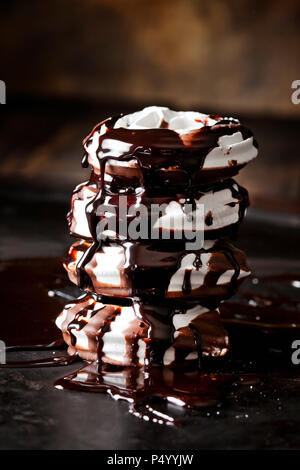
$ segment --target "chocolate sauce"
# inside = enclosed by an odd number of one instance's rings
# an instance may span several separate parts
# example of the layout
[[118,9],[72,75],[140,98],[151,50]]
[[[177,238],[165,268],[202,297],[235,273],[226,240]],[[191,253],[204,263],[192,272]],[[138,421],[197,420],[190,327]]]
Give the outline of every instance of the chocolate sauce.
[[[143,222],[147,223],[147,241],[154,230],[154,225],[158,217],[166,214],[164,207],[160,214],[157,210],[157,216],[153,216],[153,203],[162,206],[166,206],[175,200],[179,201],[182,206],[182,210],[192,221],[193,215],[193,211],[197,210],[197,205],[201,203],[201,197],[211,191],[215,192],[229,189],[235,201],[227,204],[232,207],[238,205],[238,220],[234,224],[216,229],[205,230],[205,239],[216,239],[226,237],[232,239],[236,239],[237,230],[244,217],[245,211],[249,204],[249,200],[247,191],[230,178],[224,181],[204,186],[194,191],[192,195],[188,196],[181,191],[175,195],[169,193],[163,194],[149,195],[148,191],[117,193],[113,194],[106,192],[104,208],[96,214],[94,212],[94,204],[92,196],[87,199],[91,199],[89,207],[87,209],[90,213],[88,217],[90,221],[91,227],[97,225],[104,217],[104,212],[109,215],[109,220],[114,220],[116,229],[116,237],[119,238],[121,224],[126,223],[134,218],[133,214],[130,218],[127,212],[120,211],[120,195],[126,195],[127,199],[127,208],[134,206],[135,210],[139,211],[141,207],[147,207],[148,215],[144,218]],[[72,225],[74,205],[76,201],[84,199],[83,191],[88,188],[89,194],[93,194],[96,198],[100,190],[95,188],[95,183],[91,182],[87,184],[83,184],[76,187],[73,193],[71,210],[67,216],[68,223],[70,230],[70,234],[80,238],[80,235],[72,231]],[[206,215],[205,222],[207,227],[211,226],[213,222],[212,212],[210,210]],[[169,240],[164,240],[161,228],[156,228],[155,232],[159,232],[159,242],[167,244]],[[172,226],[168,232],[172,241],[175,239],[175,231]],[[187,241],[184,231],[180,229],[180,234],[181,240]],[[131,240],[129,232],[126,239]]]
[[234,269],[234,273],[232,277],[231,278],[229,288],[229,296],[233,295],[235,293],[238,279],[240,272],[240,266],[234,254],[231,250],[227,249],[226,248],[223,252]]
[[[68,332],[70,336],[71,340],[71,345],[74,346],[76,345],[77,339],[73,331],[74,330],[77,332],[81,330],[87,323],[87,320],[85,320],[85,316],[89,317],[93,316],[98,312],[93,310],[93,304],[90,304],[81,311],[75,317],[68,325]],[[91,312],[91,315],[88,314]]]
[[174,315],[178,311],[171,306],[148,303],[145,301],[139,301],[135,300],[134,302],[135,312],[138,318],[148,326],[146,347],[145,364],[147,366],[155,365],[158,366],[162,366],[164,355],[169,346],[174,343],[174,335],[175,329],[172,320]]
[[105,320],[102,325],[97,334],[98,354],[98,359],[100,363],[102,362],[103,350],[103,338],[105,334],[106,333],[110,331],[111,324],[121,312],[121,308],[112,308],[111,311],[108,316],[106,316]]
[[[61,379],[56,382],[56,388],[78,391],[84,391],[100,393],[107,393],[113,398],[127,401],[129,405],[129,411],[135,416],[144,420],[174,425],[180,424],[170,413],[160,409],[160,403],[167,402],[180,407],[205,409],[221,405],[226,403],[226,397],[231,390],[236,390],[236,384],[242,387],[253,386],[262,386],[262,381],[266,379],[265,365],[261,370],[258,361],[257,366],[258,371],[253,371],[253,361],[243,366],[244,371],[251,371],[241,373],[234,370],[239,361],[235,362],[234,358],[213,360],[208,361],[203,357],[200,331],[204,332],[203,327],[196,328],[192,324],[188,327],[193,333],[200,363],[191,362],[193,368],[173,369],[162,367],[118,367],[94,363],[81,370]],[[297,338],[297,328],[300,328],[298,307],[300,299],[300,289],[293,286],[300,286],[300,275],[268,277],[246,281],[242,289],[242,293],[237,295],[231,300],[221,304],[222,319],[229,328],[233,325],[247,326],[254,325],[262,330],[264,336],[276,329],[283,336],[287,330],[295,333]],[[251,344],[251,329],[242,334],[241,349],[246,336]],[[262,355],[255,355],[256,349],[251,349],[257,360],[264,364],[266,358]],[[263,339],[262,344],[268,343],[268,339]],[[255,342],[257,350],[259,345]],[[206,373],[206,368],[211,373]],[[240,299],[244,299],[244,304]]]
[[196,269],[198,271],[202,266],[201,258],[199,253],[198,253],[195,258],[194,263],[193,261],[193,265]]
[[56,381],[55,385],[57,389],[101,393],[108,393],[113,399],[127,401],[129,408],[129,412],[140,419],[166,425],[177,425],[181,423],[179,419],[174,418],[170,413],[160,409],[159,405],[164,403],[186,408],[207,409],[222,405],[226,400],[226,395],[232,390],[236,391],[236,387],[260,386],[260,379],[256,374],[221,373],[207,373],[196,370],[189,371],[177,370],[161,367],[154,367],[145,369],[134,367],[123,368],[111,366],[100,366],[95,362],[80,370]]
[[187,295],[191,293],[192,289],[191,282],[191,276],[192,270],[190,269],[186,269],[185,271],[184,278],[182,286],[182,292]]
[[191,329],[194,336],[196,348],[198,359],[198,369],[199,371],[202,370],[202,341],[200,332],[198,328],[192,323],[190,323],[189,328]]
[[76,270],[78,278],[78,286],[82,289],[90,288],[91,286],[91,280],[87,273],[86,272],[85,267],[91,260],[95,254],[97,250],[97,249],[101,247],[101,244],[96,241],[94,242],[88,246],[86,250],[84,250],[84,254],[80,260],[76,265]]
[[49,298],[48,291],[54,289],[62,289],[68,285],[63,268],[59,259],[49,258],[44,258],[10,260],[1,262],[0,279],[1,286],[5,286],[1,293],[1,328],[0,339],[6,342],[6,346],[23,345],[27,347],[31,345],[47,345],[56,340],[62,340],[55,324],[56,315],[64,305],[64,301],[56,296]]
[[[153,301],[159,296],[159,302],[164,299],[169,298],[180,300],[183,296],[187,299],[204,299],[214,302],[215,298],[223,301],[236,290],[240,282],[238,278],[241,269],[248,271],[244,253],[239,250],[226,240],[221,239],[208,249],[203,248],[193,253],[195,259],[192,264],[198,271],[201,267],[201,255],[206,253],[210,254],[209,267],[203,281],[203,285],[196,289],[191,286],[189,281],[190,277],[189,268],[184,276],[183,285],[178,287],[178,292],[168,293],[168,287],[172,277],[180,267],[183,259],[188,253],[185,248],[185,243],[181,241],[162,243],[158,241],[143,242],[137,241],[125,241],[106,242],[105,246],[122,246],[124,255],[124,266],[120,266],[121,287],[107,286],[92,275],[92,271],[96,266],[96,260],[90,260],[87,274],[80,261],[80,269],[84,269],[90,280],[87,285],[81,283],[77,268],[77,275],[74,280],[73,266],[78,257],[78,253],[89,249],[90,245],[87,241],[83,243],[78,242],[73,246],[65,260],[65,264],[72,280],[80,287],[97,294],[115,298],[133,297],[141,299],[152,297]],[[230,276],[230,283],[218,285],[218,279],[228,270],[234,273]],[[214,303],[211,308],[215,308]],[[101,247],[98,251],[102,251]]]
[[210,210],[206,215],[205,219],[205,223],[207,226],[211,226],[213,223],[213,218],[212,213]]
[[[241,132],[244,139],[254,136],[249,130],[236,121],[227,121],[220,118],[218,123],[213,126],[205,126],[186,134],[182,138],[174,131],[165,128],[134,130],[122,128],[113,129],[113,127],[119,116],[115,118],[106,120],[98,124],[84,141],[87,148],[91,142],[92,138],[104,123],[109,130],[99,138],[99,143],[96,153],[98,160],[102,164],[101,175],[104,175],[105,165],[108,159],[127,161],[135,159],[142,173],[144,187],[152,188],[155,181],[154,171],[177,166],[181,171],[182,178],[181,185],[186,186],[186,179],[192,184],[199,179],[199,172],[202,168],[206,155],[214,148],[218,146],[218,140],[221,136]],[[82,165],[87,165],[88,159],[85,154]],[[122,143],[123,153],[118,143]],[[204,184],[208,181],[206,173]],[[116,146],[118,150],[118,156],[116,156]]]
[[[67,365],[79,360],[78,356],[58,355],[53,354],[49,357],[25,361],[10,361],[10,353],[29,351],[56,351],[66,347],[54,323],[57,316],[57,311],[62,308],[64,301],[56,297],[49,297],[48,293],[51,288],[62,288],[65,284],[65,277],[59,260],[50,258],[42,259],[28,259],[8,261],[3,261],[0,273],[0,282],[6,286],[1,295],[1,306],[5,321],[1,321],[1,334],[0,339],[6,343],[7,364],[0,364],[0,368],[17,368],[62,366]],[[16,283],[16,273],[18,281],[18,296],[13,295]]]
[[294,287],[300,285],[300,272],[299,275],[264,276],[259,278],[253,277],[245,281],[240,288],[238,293],[231,299],[221,304],[220,309],[222,320],[226,325],[236,325],[252,328],[258,328],[267,332],[296,331],[300,328],[300,316],[299,312],[300,300],[300,291],[299,287]]

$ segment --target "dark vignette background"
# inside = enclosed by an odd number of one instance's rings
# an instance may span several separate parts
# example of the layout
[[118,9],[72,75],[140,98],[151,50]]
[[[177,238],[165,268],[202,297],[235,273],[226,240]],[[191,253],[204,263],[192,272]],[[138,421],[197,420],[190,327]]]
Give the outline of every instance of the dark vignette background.
[[[283,266],[294,266],[298,259],[300,191],[299,140],[300,106],[291,103],[292,82],[300,78],[300,3],[296,0],[215,0],[208,2],[197,0],[13,0],[0,3],[0,79],[5,81],[7,89],[7,104],[1,113],[0,138],[0,258],[5,261],[13,258],[60,257],[69,243],[65,219],[71,190],[89,174],[81,169],[82,139],[98,121],[111,114],[133,111],[146,105],[152,104],[237,116],[252,129],[260,145],[260,157],[245,169],[237,179],[248,188],[253,203],[248,218],[241,230],[240,246],[246,249],[252,265],[259,268],[262,259],[271,272],[274,260]],[[0,371],[0,398],[3,405],[0,415],[0,448],[100,448],[121,449],[154,448],[299,448],[299,395],[297,379],[276,382],[261,403],[249,395],[234,409],[228,409],[210,418],[195,418],[188,428],[172,430],[137,422],[125,413],[125,406],[115,404],[107,398],[74,394],[58,394],[52,387],[53,380],[64,372],[55,370]],[[21,280],[16,272],[15,296]]]

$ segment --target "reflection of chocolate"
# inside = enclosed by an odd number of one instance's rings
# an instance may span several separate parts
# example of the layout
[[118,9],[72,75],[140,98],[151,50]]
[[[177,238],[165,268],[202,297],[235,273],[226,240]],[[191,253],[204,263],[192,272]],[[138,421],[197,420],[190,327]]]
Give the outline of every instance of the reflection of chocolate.
[[100,366],[95,362],[78,371],[58,380],[55,384],[57,388],[79,391],[86,391],[102,393],[107,392],[113,398],[117,400],[124,400],[128,403],[130,413],[139,418],[161,424],[174,425],[179,424],[180,421],[172,417],[169,411],[165,412],[159,410],[154,403],[169,403],[180,407],[201,409],[214,407],[222,404],[227,393],[234,384],[235,394],[237,390],[237,385],[241,387],[260,384],[259,378],[253,374],[221,373],[202,373],[196,370],[187,372],[180,370],[173,370],[169,368],[155,367],[151,368],[145,373],[144,369],[136,368],[120,368],[112,366]]
[[234,325],[245,326],[263,330],[265,332],[269,332],[282,331],[283,329],[296,331],[300,329],[300,287],[300,275],[283,275],[279,276],[265,276],[261,278],[253,278],[246,280],[240,291],[237,295],[220,306],[223,323],[230,325]]

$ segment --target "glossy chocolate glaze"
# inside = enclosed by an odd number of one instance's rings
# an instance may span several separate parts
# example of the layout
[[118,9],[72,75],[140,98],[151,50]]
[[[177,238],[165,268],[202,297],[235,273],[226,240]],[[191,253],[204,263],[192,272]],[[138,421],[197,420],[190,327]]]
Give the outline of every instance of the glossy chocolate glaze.
[[[202,249],[192,253],[195,258],[193,265],[194,271],[199,271],[201,267],[201,260],[200,256],[207,253],[210,257],[208,271],[205,275],[202,285],[196,288],[191,286],[191,269],[186,269],[182,284],[177,291],[168,291],[172,276],[177,272],[184,258],[187,254],[184,243],[177,242],[165,244],[154,242],[143,243],[139,241],[133,242],[129,241],[105,244],[100,248],[86,242],[78,242],[73,245],[65,259],[65,266],[68,272],[70,279],[82,289],[101,295],[124,298],[123,297],[144,299],[150,297],[156,302],[166,299],[187,300],[199,300],[200,304],[214,309],[219,302],[231,296],[236,290],[240,282],[239,275],[241,270],[250,272],[243,252],[239,250],[226,240],[219,239],[210,249]],[[119,268],[121,282],[120,286],[113,286],[105,284],[105,279],[95,276],[94,272],[97,266],[97,261],[94,253],[104,253],[102,247],[115,247],[121,246],[124,260]],[[218,284],[218,279],[229,270],[233,272],[229,283],[223,284]],[[76,264],[76,271],[73,270]]]
[[[129,207],[133,208],[136,212],[140,210],[141,206],[145,206],[148,210],[148,214],[145,218],[147,225],[147,234],[153,233],[153,229],[156,219],[151,216],[151,207],[153,211],[153,204],[161,205],[165,205],[161,214],[157,213],[157,217],[162,216],[166,214],[165,207],[171,202],[175,200],[184,214],[186,210],[185,204],[191,204],[193,210],[197,209],[196,200],[198,204],[202,204],[201,197],[211,191],[215,192],[225,190],[229,190],[234,201],[227,204],[232,207],[238,204],[238,220],[233,224],[224,226],[217,229],[209,229],[213,222],[213,216],[210,210],[205,214],[204,228],[205,240],[211,240],[228,237],[232,240],[237,239],[237,234],[239,226],[244,218],[246,210],[249,205],[249,198],[247,190],[239,185],[232,179],[226,179],[226,180],[198,188],[193,191],[193,196],[180,192],[175,193],[169,190],[166,194],[159,193],[154,195],[152,191],[150,196],[148,191],[141,189],[138,191],[130,193],[127,192],[123,193],[106,192],[104,200],[104,207],[102,211],[109,215],[109,219],[115,219],[116,233],[118,238],[120,224],[131,221],[136,215],[129,216],[127,212]],[[90,204],[92,199],[98,195],[100,190],[96,183],[91,181],[78,186],[73,193],[71,209],[67,216],[68,225],[70,230],[70,234],[80,239],[81,235],[72,230],[72,225],[74,221],[74,205],[77,200],[83,200],[82,189],[88,187]],[[120,209],[120,201],[119,197],[123,195],[127,197],[127,201],[126,213]],[[161,243],[168,243],[170,240],[164,240],[162,233],[162,229],[160,228],[157,236]],[[172,226],[169,232],[171,240],[177,239]],[[99,223],[105,217],[96,210],[96,217]],[[184,231],[180,231],[181,239],[186,240]],[[129,233],[126,239],[131,240]],[[91,240],[91,237],[82,237]]]
[[[109,130],[98,138],[98,146],[95,152],[98,161],[100,173],[97,177],[93,171],[91,180],[97,184],[99,190],[96,196],[86,207],[86,214],[90,231],[93,241],[77,264],[77,272],[78,286],[83,289],[93,290],[92,282],[85,269],[104,242],[97,230],[99,219],[97,215],[99,207],[107,201],[113,203],[115,197],[111,194],[114,190],[120,195],[120,175],[116,174],[119,181],[118,185],[114,185],[114,178],[108,188],[105,182],[105,171],[108,160],[128,161],[135,161],[140,171],[139,186],[142,192],[142,200],[154,193],[157,197],[162,190],[174,192],[174,188],[168,186],[168,181],[156,183],[156,172],[166,169],[175,168],[179,170],[181,180],[179,186],[183,192],[185,201],[195,207],[196,188],[201,182],[199,176],[206,156],[214,147],[218,146],[218,139],[223,135],[230,135],[239,131],[246,139],[253,134],[236,120],[229,118],[213,117],[219,122],[213,126],[207,126],[187,134],[182,138],[175,132],[166,128],[166,122],[162,123],[162,127],[158,129],[132,130],[121,128],[112,128],[119,117],[100,122],[83,142],[87,151],[95,135],[104,123]],[[135,289],[128,294],[135,297],[141,296],[140,292],[149,292],[147,286],[143,281],[137,292],[135,287],[138,281],[137,276],[133,277],[139,265],[136,261],[136,243],[127,243],[126,250],[128,267],[126,273],[129,283]],[[173,272],[167,274],[162,270],[163,275],[155,274],[159,287],[153,290],[153,295],[165,297],[167,282]],[[240,205],[239,222],[241,221],[248,203],[248,197],[245,190],[238,188],[236,198],[244,200]],[[238,277],[239,267],[232,254],[226,252],[226,256],[234,266],[235,273],[229,289],[234,292],[236,278]],[[190,289],[187,272],[182,291],[188,293]],[[127,179],[123,185],[128,194],[137,190],[129,186]],[[205,190],[211,183],[206,172],[206,179],[202,181]],[[83,166],[87,166],[89,161],[87,152],[82,160]],[[224,179],[224,175],[220,175],[219,179]]]
[[[119,365],[136,366],[143,364],[155,363],[161,365],[168,363],[171,367],[184,366],[187,356],[195,350],[196,355],[195,360],[201,361],[202,354],[216,357],[226,353],[228,346],[228,340],[227,333],[220,321],[220,312],[199,307],[198,303],[179,306],[158,304],[154,305],[144,301],[139,303],[135,300],[123,311],[123,306],[100,303],[90,295],[85,295],[70,304],[65,306],[60,323],[64,339],[69,347],[68,352],[73,355],[76,351],[84,360],[95,361],[101,353],[101,360],[109,363],[112,359],[110,353],[103,355],[103,339],[118,315],[128,315],[128,310],[134,314],[127,323],[127,327],[122,330],[122,343],[125,342],[125,355],[119,354],[119,363],[115,356],[114,363]],[[174,358],[165,360],[164,354],[170,343],[172,343]],[[181,316],[181,327],[177,323],[175,340],[175,325],[173,319],[174,315]],[[142,349],[142,356],[138,355],[140,339],[145,346],[145,354]],[[185,319],[192,310],[192,319],[188,323]],[[195,335],[195,329],[201,331],[201,339]],[[101,345],[98,337],[101,330]],[[78,332],[81,340],[77,341]],[[186,364],[191,364],[191,357]],[[118,299],[112,299],[115,303]]]
[[[214,148],[218,146],[218,140],[221,136],[241,132],[244,139],[254,136],[250,130],[241,125],[237,120],[233,119],[214,116],[218,123],[212,126],[205,126],[186,134],[182,138],[174,131],[164,127],[153,129],[133,130],[122,128],[113,129],[113,126],[120,116],[103,121],[97,125],[84,141],[87,151],[95,133],[100,131],[102,124],[106,125],[108,131],[99,138],[99,143],[96,154],[99,161],[101,184],[104,188],[104,178],[105,168],[108,158],[120,161],[127,161],[136,160],[141,176],[141,186],[150,190],[159,187],[168,187],[172,183],[169,179],[169,174],[162,175],[162,170],[170,168],[176,168],[180,171],[177,177],[178,181],[175,186],[191,188],[200,184],[206,184],[210,181],[221,180],[238,173],[240,167],[233,161],[229,171],[225,175],[224,170],[212,170],[212,180],[210,176],[210,170],[202,170],[206,155]],[[88,153],[85,153],[82,162],[83,166],[88,166]],[[258,145],[254,140],[254,145]],[[118,150],[116,155],[116,147]]]
[[[96,197],[87,206],[86,211],[90,232],[95,243],[102,243],[97,232],[98,218],[97,214],[99,209],[114,192],[120,195],[120,176],[117,175],[119,182],[117,186],[112,182],[108,187],[105,183],[105,169],[108,160],[131,161],[134,157],[141,172],[139,180],[139,192],[151,196],[153,193],[156,197],[170,191],[174,194],[174,187],[168,187],[168,179],[163,183],[155,184],[155,174],[157,170],[179,167],[184,177],[179,186],[184,193],[185,202],[195,208],[195,180],[198,186],[202,184],[205,188],[210,183],[209,178],[201,181],[197,173],[202,167],[205,157],[210,150],[217,146],[219,137],[223,135],[230,135],[238,131],[246,138],[252,136],[252,133],[237,122],[220,120],[216,126],[206,126],[185,136],[184,142],[176,132],[166,129],[129,130],[121,128],[112,129],[117,118],[104,121],[109,130],[99,138],[99,142],[96,153],[100,169],[100,175],[92,174],[92,179],[99,187],[99,191]],[[90,135],[85,139],[84,143],[87,148],[92,140],[94,134],[98,132],[104,122],[96,126]],[[128,194],[135,192],[137,188],[131,188],[126,179],[123,186]],[[249,200],[244,195],[245,203],[241,205],[241,216]],[[120,152],[120,143],[125,144],[126,152]],[[87,153],[83,159],[83,166],[87,166],[88,158]],[[222,174],[219,179],[223,180],[227,177]],[[80,264],[79,269],[85,264],[85,260]],[[89,254],[86,259],[90,259]]]

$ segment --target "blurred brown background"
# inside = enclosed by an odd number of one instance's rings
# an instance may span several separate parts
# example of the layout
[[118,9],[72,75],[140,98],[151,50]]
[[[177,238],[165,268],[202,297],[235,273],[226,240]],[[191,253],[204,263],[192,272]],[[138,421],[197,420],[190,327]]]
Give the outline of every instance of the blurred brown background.
[[2,121],[0,133],[0,176],[2,183],[15,182],[29,189],[40,188],[67,194],[76,183],[85,179],[80,167],[81,141],[95,123],[107,115],[122,111],[131,111],[149,104],[160,104],[183,109],[196,109],[204,112],[236,115],[252,128],[260,145],[260,158],[241,173],[238,180],[249,188],[254,206],[297,212],[300,192],[299,141],[300,106],[291,103],[291,83],[300,77],[300,2],[296,0],[213,0],[206,2],[198,0],[11,0],[0,4],[1,73],[0,78],[7,83],[7,105],[2,112]]

